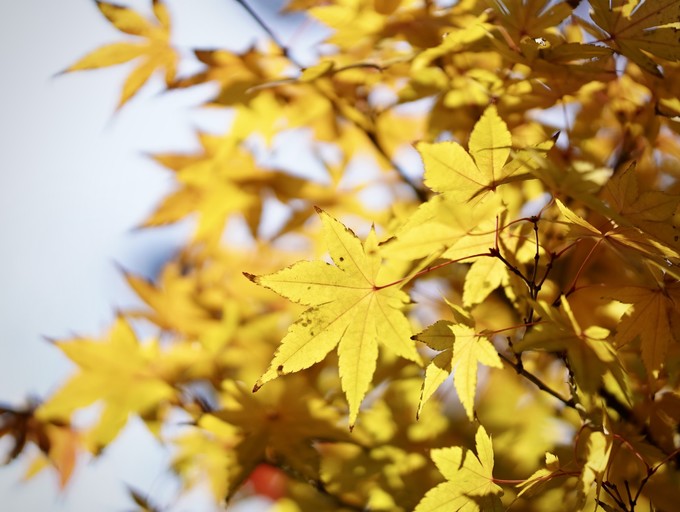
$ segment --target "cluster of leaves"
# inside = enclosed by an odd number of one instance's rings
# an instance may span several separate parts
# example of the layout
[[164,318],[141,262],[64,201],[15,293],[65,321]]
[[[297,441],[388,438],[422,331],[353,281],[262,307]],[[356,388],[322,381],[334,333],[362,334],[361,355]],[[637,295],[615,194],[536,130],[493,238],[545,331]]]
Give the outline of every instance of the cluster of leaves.
[[[117,29],[137,39],[99,48],[69,68],[68,72],[137,61],[124,86],[119,105],[127,103],[154,72],[163,68],[169,91],[215,82],[219,91],[206,105],[230,110],[234,117],[226,134],[199,133],[202,150],[193,154],[157,154],[154,159],[175,174],[177,187],[143,223],[150,228],[192,217],[196,227],[185,247],[152,283],[130,274],[127,281],[148,307],[121,313],[104,339],[70,339],[55,343],[78,367],[73,377],[35,409],[1,408],[1,433],[16,438],[12,458],[33,442],[67,482],[77,452],[101,453],[134,414],[176,452],[172,468],[187,488],[207,480],[217,503],[249,492],[243,484],[266,464],[285,481],[274,497],[277,510],[489,511],[494,510],[675,510],[680,496],[680,34],[678,0],[462,0],[450,3],[422,0],[290,0],[285,13],[304,13],[306,26],[323,27],[324,39],[311,53],[287,46],[258,14],[256,2],[236,1],[261,30],[264,37],[245,52],[195,49],[203,71],[179,77],[169,12],[161,0],[153,0],[153,21],[127,8],[97,1],[98,8]],[[103,407],[95,425],[75,425],[74,413],[95,403]],[[247,226],[251,237],[240,246],[224,239],[239,221]],[[158,336],[140,342],[134,327],[141,322],[157,327]],[[272,158],[294,140],[295,162]],[[316,169],[306,179],[299,165]]]

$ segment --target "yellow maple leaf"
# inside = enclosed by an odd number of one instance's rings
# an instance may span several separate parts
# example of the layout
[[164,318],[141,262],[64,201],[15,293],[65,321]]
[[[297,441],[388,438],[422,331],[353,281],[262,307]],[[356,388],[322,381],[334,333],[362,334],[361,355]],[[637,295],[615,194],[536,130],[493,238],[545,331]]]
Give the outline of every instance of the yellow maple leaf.
[[354,233],[324,211],[318,210],[322,221],[324,238],[335,266],[321,261],[300,262],[273,274],[263,276],[245,275],[254,282],[266,287],[295,302],[310,306],[290,328],[277,351],[268,369],[255,385],[255,390],[280,375],[299,371],[320,361],[338,345],[341,384],[349,404],[349,422],[352,427],[356,420],[360,404],[367,392],[376,367],[379,341],[399,356],[420,363],[420,357],[410,340],[411,332],[410,325],[402,310],[409,299],[407,294],[400,290],[400,285],[380,285],[381,261],[374,229],[363,245]]
[[488,252],[490,247],[494,247],[497,229],[497,216],[502,215],[505,209],[498,197],[492,196],[481,199],[473,209],[462,203],[455,195],[447,192],[436,196],[420,206],[395,233],[395,237],[388,241],[383,248],[383,255],[398,259],[415,259],[435,255],[449,259],[457,259]]
[[491,292],[500,286],[507,275],[507,268],[504,262],[498,258],[488,257],[486,258],[480,258],[474,261],[466,275],[463,293],[463,303],[465,307],[470,307],[483,302]]
[[[573,239],[590,238],[612,250],[623,259],[630,255],[642,258],[675,277],[680,278],[677,264],[669,265],[668,261],[677,262],[680,255],[676,250],[654,239],[635,226],[613,224],[608,223],[604,229],[600,229],[579,216],[571,210],[557,198],[555,202],[560,212],[566,221],[561,221],[569,227],[568,237]],[[618,218],[618,214],[612,211],[612,217]]]
[[579,498],[583,506],[585,499],[593,485],[596,484],[596,492],[598,497],[602,485],[602,481],[606,470],[610,462],[610,457],[613,445],[611,436],[607,436],[604,432],[594,431],[588,435],[587,448],[587,459],[582,468],[579,484]]
[[533,39],[551,34],[558,25],[572,12],[573,8],[568,2],[561,2],[557,3],[546,0],[493,0],[492,4],[494,9],[500,16],[503,21],[502,25],[517,44],[528,36]]
[[217,500],[222,500],[231,494],[233,488],[237,488],[245,476],[242,466],[238,462],[235,448],[242,439],[238,427],[226,423],[211,415],[205,414],[197,422],[197,428],[185,432],[173,440],[175,451],[172,463],[172,468],[181,479],[184,488],[190,488],[199,483],[206,484]]
[[620,347],[640,336],[642,359],[647,370],[652,375],[657,376],[659,371],[663,367],[670,343],[677,340],[676,336],[677,326],[673,325],[680,314],[680,283],[673,281],[658,287],[649,287],[639,286],[615,287],[611,289],[612,295],[617,300],[624,303],[632,304],[618,325],[614,342]]
[[224,50],[195,50],[194,54],[199,61],[208,67],[195,74],[175,80],[169,88],[185,88],[208,82],[216,82],[220,88],[219,92],[212,101],[216,104],[229,106],[249,103],[254,96],[250,93],[253,88],[282,75],[289,63],[278,48],[272,45],[265,50],[261,50],[253,47],[240,54]]
[[452,194],[459,200],[468,202],[494,191],[501,185],[526,178],[526,174],[519,172],[529,170],[534,166],[535,152],[547,150],[553,142],[547,141],[533,148],[533,152],[529,150],[517,154],[509,160],[512,149],[512,138],[507,126],[498,113],[494,105],[488,107],[474,127],[469,140],[469,152],[456,142],[452,141],[433,143],[421,142],[416,146],[421,155],[425,168],[424,180],[426,185],[436,192]]
[[[241,141],[254,133],[272,134],[274,127],[270,122],[264,133],[259,130],[272,116],[277,117],[279,111],[272,96],[262,93],[249,106],[238,109],[234,125],[227,135],[217,136],[204,133],[198,133],[202,148],[200,152],[191,154],[171,153],[153,155],[154,160],[174,172],[179,186],[176,190],[165,197],[155,210],[143,223],[144,228],[176,222],[194,213],[197,218],[195,238],[200,241],[206,241],[213,246],[218,243],[229,220],[239,213],[243,214],[253,236],[257,236],[266,202],[274,195],[276,199],[291,208],[291,216],[274,236],[299,227],[314,213],[312,205],[319,205],[325,208],[335,208],[339,206],[365,217],[369,215],[353,190],[361,190],[362,184],[353,189],[343,188],[340,175],[329,185],[295,176],[287,172],[260,165]],[[270,118],[263,114],[257,119],[259,110],[265,111],[270,104]]]
[[112,440],[126,423],[130,413],[142,414],[151,410],[161,402],[171,399],[175,394],[174,388],[163,379],[149,364],[158,357],[157,345],[140,345],[133,330],[123,317],[119,317],[104,342],[83,338],[56,342],[57,346],[79,367],[79,371],[73,376],[52,396],[36,410],[36,417],[44,421],[52,419],[69,420],[74,411],[100,401],[104,401],[104,408],[98,422],[89,433],[88,440],[92,449],[97,451]]
[[[330,493],[336,496],[342,496],[343,503],[352,504],[352,509],[398,512],[412,511],[417,503],[420,495],[433,484],[430,475],[431,469],[424,454],[411,452],[389,443],[370,448],[346,443],[329,443],[323,446],[324,457],[320,474]],[[335,508],[325,510],[352,510],[345,507]],[[306,510],[321,510],[318,508],[310,508]]]
[[533,304],[542,321],[528,330],[524,338],[512,346],[517,353],[527,350],[541,350],[554,352],[565,351],[576,381],[580,388],[587,393],[594,393],[602,386],[604,374],[611,374],[625,397],[629,400],[630,394],[623,370],[623,366],[619,360],[608,330],[600,326],[592,325],[584,329],[576,319],[567,298],[563,295],[560,301],[561,306],[560,311],[540,301]]
[[141,277],[125,273],[125,277],[129,285],[144,302],[152,308],[152,312],[140,314],[133,311],[133,315],[144,316],[163,329],[179,331],[188,336],[198,336],[219,323],[212,311],[198,301],[195,292],[196,287],[193,276],[186,276],[182,274],[181,266],[175,262],[171,262],[164,267],[159,279],[159,283],[152,283]]
[[88,54],[67,68],[65,72],[102,68],[120,64],[140,58],[144,58],[128,76],[124,84],[118,104],[118,109],[135,95],[156,70],[164,69],[166,85],[170,86],[175,77],[178,58],[176,50],[170,46],[170,18],[165,4],[160,0],[153,0],[154,21],[148,20],[135,11],[129,8],[97,0],[97,6],[110,23],[121,32],[146,39],[142,42],[122,42],[105,45]]
[[431,456],[438,469],[447,480],[428,491],[416,508],[414,512],[454,512],[458,511],[475,512],[493,512],[503,510],[499,496],[504,492],[493,480],[493,474],[494,456],[491,438],[486,432],[484,428],[480,425],[475,436],[476,454],[459,447],[452,447],[435,449],[431,450]]
[[454,324],[444,321],[439,321],[414,337],[419,340],[426,342],[430,347],[441,351],[427,367],[419,408],[419,414],[424,404],[453,371],[454,375],[454,385],[468,417],[471,421],[474,417],[474,399],[476,391],[478,362],[490,367],[502,368],[502,362],[491,342],[484,336],[476,333],[474,329],[468,325],[462,324]]
[[347,430],[340,427],[341,416],[339,410],[331,405],[309,386],[309,382],[303,376],[296,376],[284,382],[274,383],[261,393],[254,395],[236,382],[226,380],[223,384],[223,403],[221,408],[213,413],[215,417],[238,428],[244,434],[243,439],[234,449],[242,467],[251,469],[262,461],[277,462],[283,461],[298,473],[312,479],[318,474],[320,457],[312,441],[317,440],[344,442],[354,442]]
[[618,223],[623,225],[630,223],[641,230],[646,234],[655,238],[669,247],[677,250],[680,246],[678,242],[680,230],[671,220],[677,210],[680,203],[680,196],[671,194],[658,190],[641,190],[634,163],[623,170],[617,172],[607,183],[604,188],[607,200],[611,208],[619,215],[611,217]]
[[328,43],[337,45],[341,48],[348,48],[353,46],[362,46],[371,42],[373,38],[385,25],[385,17],[374,10],[370,2],[359,2],[342,0],[338,2],[334,2],[330,5],[317,5],[306,10],[308,14],[334,31],[327,39]]
[[240,139],[231,133],[221,137],[199,133],[203,152],[194,155],[174,154],[156,154],[155,159],[175,172],[180,187],[166,197],[148,219],[144,222],[144,226],[153,226],[176,222],[191,213],[198,213],[195,238],[215,244],[219,241],[228,220],[237,213],[243,213],[253,233],[257,232],[261,217],[265,190],[272,189],[281,196],[286,197],[286,189],[298,186],[297,192],[304,190],[304,181],[290,176],[284,176],[282,172],[271,171],[258,166],[252,154],[244,149],[239,143]]
[[185,479],[185,483],[190,486],[195,477],[207,477],[217,500],[230,499],[255,468],[262,463],[282,464],[306,478],[316,478],[320,469],[320,455],[313,441],[318,440],[341,442],[356,442],[356,435],[352,436],[339,425],[341,414],[314,390],[304,376],[296,375],[285,382],[275,382],[256,395],[249,392],[240,381],[225,380],[219,393],[219,408],[214,412],[202,415],[197,422],[198,430],[191,430],[176,440],[179,450],[173,465]]
[[512,139],[506,125],[498,114],[495,106],[490,106],[475,125],[470,137],[469,153],[459,144],[453,141],[430,144],[422,142],[417,145],[425,166],[424,180],[426,185],[435,191],[456,193],[463,200],[469,200],[484,191],[492,191],[500,184],[502,179],[508,177],[503,175],[503,168],[510,154]]
[[677,24],[680,19],[680,4],[675,0],[591,0],[592,12],[592,19],[607,34],[603,39],[621,53],[651,74],[661,77],[662,73],[656,63],[646,54],[648,53],[666,60],[680,61],[680,41]]

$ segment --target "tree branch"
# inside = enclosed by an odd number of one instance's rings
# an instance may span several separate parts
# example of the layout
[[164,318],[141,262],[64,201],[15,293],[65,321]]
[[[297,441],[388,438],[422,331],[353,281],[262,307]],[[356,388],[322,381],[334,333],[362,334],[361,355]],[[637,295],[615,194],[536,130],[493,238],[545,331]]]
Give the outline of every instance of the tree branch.
[[289,49],[283,43],[269,26],[249,4],[244,0],[235,0],[237,4],[241,5],[248,14],[272,40],[281,50],[284,56],[286,57],[294,64],[300,68],[304,67],[292,57],[290,55]]
[[572,397],[570,400],[565,398],[531,373],[526,370],[521,363],[515,363],[503,354],[499,352],[499,356],[520,375],[522,376],[534,384],[541,390],[549,394],[561,402],[566,406],[570,408],[576,409],[576,404]]
[[[342,110],[335,99],[326,94],[320,87],[314,88],[327,99],[331,104],[336,114],[350,121],[353,125],[364,133],[376,152],[395,170],[402,180],[405,183],[410,187],[421,202],[425,202],[428,197],[427,192],[411,179],[402,167],[392,159],[378,139],[374,130],[363,127],[355,120],[342,114]],[[301,70],[305,67],[291,55],[290,50],[281,40],[270,27],[245,0],[235,0],[238,4],[242,6],[247,13],[281,50],[283,55],[294,65]]]

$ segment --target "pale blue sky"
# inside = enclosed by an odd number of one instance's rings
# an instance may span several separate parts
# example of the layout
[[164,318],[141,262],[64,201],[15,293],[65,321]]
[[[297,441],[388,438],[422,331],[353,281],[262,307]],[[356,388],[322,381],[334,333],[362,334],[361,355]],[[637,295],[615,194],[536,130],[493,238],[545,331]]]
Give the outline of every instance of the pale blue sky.
[[[137,99],[119,113],[113,114],[127,66],[92,72],[53,77],[85,53],[102,44],[119,40],[120,34],[110,27],[91,0],[25,0],[13,2],[0,1],[0,66],[3,78],[0,93],[0,235],[3,239],[0,260],[0,402],[18,405],[28,396],[45,397],[70,374],[72,365],[42,337],[65,338],[74,333],[97,336],[108,329],[116,308],[136,303],[114,262],[138,273],[152,274],[188,233],[188,225],[151,231],[133,231],[172,184],[171,177],[148,160],[142,153],[167,150],[190,150],[195,147],[194,128],[198,125],[220,126],[221,117],[201,115],[193,108],[210,90],[159,95],[160,81],[151,82]],[[157,498],[160,505],[171,505],[175,481],[164,472],[168,457],[139,422],[133,422],[101,460],[79,465],[72,486],[60,494],[54,474],[47,471],[25,484],[20,481],[29,459],[22,458],[10,467],[0,468],[0,494],[3,511],[120,511],[132,509],[123,487],[127,482]],[[167,1],[176,19],[176,41],[187,47],[246,47],[250,41],[241,30],[257,33],[253,23],[243,19],[235,2],[214,0]],[[170,510],[212,510],[199,492],[189,501]],[[136,0],[128,3],[148,10],[151,1]]]

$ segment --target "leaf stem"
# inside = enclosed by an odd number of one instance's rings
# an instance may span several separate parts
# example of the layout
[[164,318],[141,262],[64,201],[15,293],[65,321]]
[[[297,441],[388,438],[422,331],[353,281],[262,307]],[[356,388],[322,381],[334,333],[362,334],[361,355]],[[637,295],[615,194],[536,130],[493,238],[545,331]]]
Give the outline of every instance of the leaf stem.
[[527,286],[531,291],[531,283],[528,279],[518,268],[513,265],[502,255],[497,247],[489,249],[489,255],[497,258],[505,264],[508,269],[522,279],[522,280]]
[[374,285],[373,290],[377,291],[396,285],[400,284],[407,280],[411,280],[454,263],[457,263],[467,259],[492,255],[489,253],[479,253],[477,254],[471,255],[452,260],[448,260],[442,263],[430,266],[410,276],[407,276],[386,284],[378,286],[379,285]]
[[[625,511],[628,511],[624,501],[620,494],[616,485],[610,482],[606,481],[601,485],[604,490],[617,505],[620,508]],[[598,497],[597,502],[599,505],[603,505],[603,503]]]
[[650,479],[661,467],[667,463],[672,459],[680,454],[680,447],[666,456],[665,458],[652,468],[648,468],[647,474],[641,482],[639,487],[635,495],[635,497],[630,500],[631,507],[631,511],[633,510],[641,494],[643,489]]
[[579,278],[587,263],[590,259],[596,249],[602,241],[604,239],[599,239],[593,246],[588,253],[582,262],[570,286],[567,291],[559,294],[552,304],[554,307],[558,307],[561,303],[562,296],[567,297],[572,294],[576,291],[576,284]]
[[512,330],[519,329],[523,327],[526,327],[539,324],[544,323],[541,319],[537,321],[529,322],[525,322],[519,325],[514,325],[500,329],[489,331],[484,331],[479,335],[487,335],[485,336],[496,334],[507,331]]

